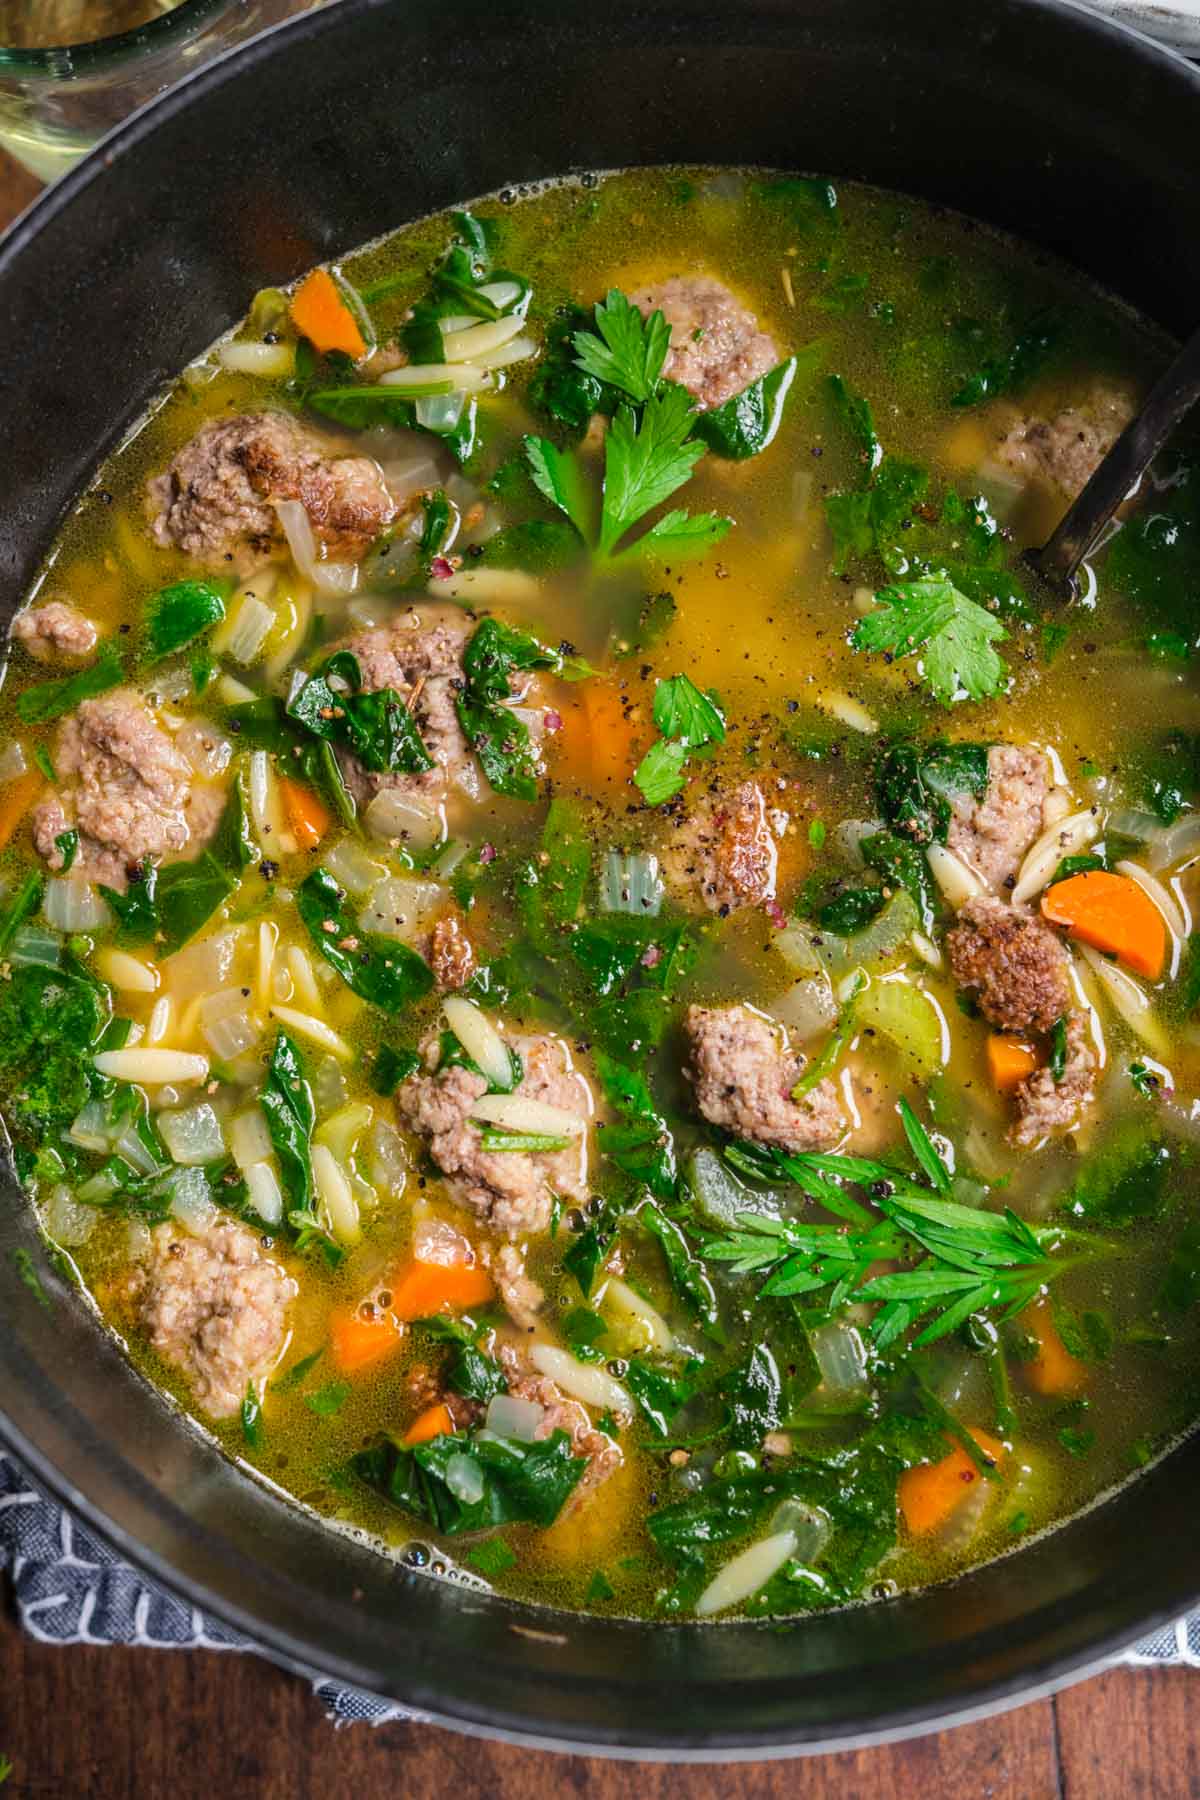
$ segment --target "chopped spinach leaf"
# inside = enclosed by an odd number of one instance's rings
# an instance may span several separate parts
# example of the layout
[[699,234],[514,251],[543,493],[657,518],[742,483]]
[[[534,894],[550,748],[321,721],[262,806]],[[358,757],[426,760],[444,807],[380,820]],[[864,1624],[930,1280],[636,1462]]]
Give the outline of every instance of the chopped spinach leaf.
[[194,579],[178,582],[163,588],[148,602],[145,617],[145,632],[148,654],[155,661],[187,648],[205,631],[225,618],[225,604],[230,584]]
[[357,995],[386,1012],[399,1013],[431,990],[434,978],[428,964],[401,940],[361,931],[346,909],[344,894],[324,868],[317,868],[303,880],[296,891],[296,907],[317,949]]

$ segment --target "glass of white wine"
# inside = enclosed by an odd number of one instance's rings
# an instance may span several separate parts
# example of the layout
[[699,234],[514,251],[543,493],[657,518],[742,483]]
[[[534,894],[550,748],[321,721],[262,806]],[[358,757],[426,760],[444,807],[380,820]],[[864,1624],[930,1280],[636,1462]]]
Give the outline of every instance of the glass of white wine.
[[293,14],[311,9],[323,0],[0,0],[0,144],[43,181],[51,181],[63,173],[126,115],[218,53]]

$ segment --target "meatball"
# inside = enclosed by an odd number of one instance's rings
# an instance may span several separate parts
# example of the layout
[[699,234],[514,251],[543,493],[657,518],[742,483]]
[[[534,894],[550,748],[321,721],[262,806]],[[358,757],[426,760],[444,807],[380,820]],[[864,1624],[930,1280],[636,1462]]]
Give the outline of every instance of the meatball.
[[64,601],[51,600],[35,608],[27,608],[17,614],[12,623],[12,636],[38,661],[70,661],[82,659],[94,649],[99,635],[96,625],[80,611]]
[[1019,420],[998,445],[997,459],[1023,478],[1039,480],[1072,500],[1078,495],[1133,416],[1135,408],[1129,393],[1099,385],[1081,406],[1063,409],[1051,420],[1034,418]]
[[1018,1147],[1028,1148],[1047,1136],[1074,1126],[1094,1096],[1097,1060],[1090,1038],[1088,1022],[1085,1013],[1075,1010],[1069,1014],[1066,1027],[1067,1051],[1064,1072],[1057,1082],[1049,1067],[1040,1068],[1019,1085],[1014,1096],[1016,1119],[1009,1133],[1010,1141]]
[[489,1257],[485,1256],[505,1309],[516,1326],[523,1331],[532,1333],[536,1329],[539,1313],[546,1297],[541,1286],[525,1272],[525,1252],[515,1244],[503,1244]]
[[451,783],[474,797],[480,791],[477,762],[459,723],[455,706],[455,696],[464,683],[463,656],[470,635],[460,618],[429,609],[422,614],[411,612],[389,625],[358,634],[338,646],[356,657],[364,691],[394,690],[405,701],[435,767],[418,774],[368,771],[347,751],[340,756],[347,782],[361,804],[382,790],[435,794]]
[[269,411],[209,421],[177,454],[167,471],[149,484],[153,535],[162,546],[178,548],[199,562],[213,566],[231,565],[244,574],[282,549],[284,539],[274,502],[299,499],[318,539],[333,560],[353,560],[362,555],[395,515],[396,507],[377,464],[368,457],[337,454],[286,413]]
[[691,391],[702,410],[720,405],[776,366],[780,359],[776,344],[760,327],[757,320],[722,283],[710,277],[674,277],[629,296],[646,317],[660,309],[672,333],[664,373]]
[[1061,940],[1031,912],[982,895],[967,902],[947,936],[946,945],[954,979],[960,987],[975,992],[983,1015],[1001,1030],[1047,1032],[1071,1008],[1067,956]]
[[[481,1126],[469,1116],[488,1086],[485,1076],[457,1065],[437,1067],[441,1042],[435,1035],[422,1046],[426,1072],[410,1078],[396,1093],[396,1111],[401,1124],[426,1140],[430,1157],[447,1178],[447,1189],[455,1200],[471,1208],[487,1226],[513,1239],[547,1230],[555,1195],[579,1204],[588,1194],[587,1134],[583,1131],[569,1149],[548,1152],[484,1151],[481,1146]],[[514,1036],[508,1041],[521,1060],[524,1073],[515,1093],[560,1108],[586,1122],[594,1110],[591,1092],[584,1076],[572,1066],[566,1046],[551,1036]]]
[[970,793],[956,796],[946,843],[992,887],[1011,885],[1025,856],[1042,831],[1042,808],[1051,783],[1047,758],[1037,750],[1001,744],[988,749],[988,787],[978,803]]
[[199,1236],[189,1236],[171,1222],[154,1229],[147,1262],[135,1272],[130,1286],[136,1314],[154,1350],[187,1378],[199,1407],[215,1418],[227,1418],[237,1413],[249,1386],[265,1378],[283,1348],[287,1310],[297,1288],[282,1266],[264,1254],[257,1238],[244,1225],[224,1218]]
[[712,1123],[741,1137],[793,1152],[830,1149],[844,1136],[845,1125],[835,1087],[827,1077],[797,1102],[791,1093],[804,1071],[804,1058],[788,1054],[778,1031],[769,1021],[742,1005],[711,1009],[692,1005],[685,1020],[685,1031],[690,1043],[691,1075],[698,1109]]
[[776,837],[761,788],[753,781],[743,782],[727,795],[718,793],[702,799],[677,824],[674,838],[664,846],[663,861],[666,877],[683,904],[700,905],[723,916],[741,907],[759,904],[775,896],[778,857]]
[[133,690],[118,689],[83,703],[60,727],[53,763],[60,787],[37,806],[32,819],[35,848],[53,869],[62,868],[63,858],[55,839],[64,831],[75,827],[80,837],[75,867],[108,885],[124,889],[129,868],[145,858],[156,860],[198,849],[215,830],[222,802],[219,789],[194,787],[191,768]]

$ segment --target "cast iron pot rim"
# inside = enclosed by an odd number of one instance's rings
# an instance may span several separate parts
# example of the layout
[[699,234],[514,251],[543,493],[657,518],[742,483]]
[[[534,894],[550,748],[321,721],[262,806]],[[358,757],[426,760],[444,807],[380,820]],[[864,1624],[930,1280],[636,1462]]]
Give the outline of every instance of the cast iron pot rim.
[[[906,1739],[947,1726],[963,1724],[1024,1705],[1095,1673],[1135,1642],[1164,1627],[1200,1601],[1200,1593],[1186,1593],[1178,1601],[1104,1632],[1084,1647],[1042,1657],[1023,1673],[984,1682],[971,1700],[940,1712],[936,1699],[883,1713],[878,1726],[831,1736],[790,1736],[786,1730],[742,1734],[732,1730],[633,1744],[598,1728],[591,1736],[532,1717],[528,1711],[464,1704],[445,1714],[425,1701],[410,1703],[421,1717],[452,1729],[537,1748],[630,1759],[696,1762],[773,1759],[851,1749]],[[121,158],[135,151],[161,124],[273,52],[276,35],[310,39],[343,27],[346,17],[376,11],[381,0],[342,0],[285,21],[212,61],[135,112],[62,179],[46,189],[0,238],[0,282],[7,276],[31,239]],[[163,1555],[138,1541],[84,1494],[0,1410],[0,1441],[12,1449],[41,1485],[110,1547],[164,1588],[245,1635],[283,1667],[313,1677],[312,1646],[244,1611],[235,1598],[175,1569]],[[1155,42],[1135,28],[1093,12],[1084,0],[1007,0],[1019,9],[1075,20],[1079,29],[1109,40],[1131,58],[1172,64],[1200,97],[1200,72],[1180,53]],[[388,1698],[381,1675],[337,1657],[322,1657],[320,1674]],[[576,1678],[558,1677],[566,1686],[589,1686]]]

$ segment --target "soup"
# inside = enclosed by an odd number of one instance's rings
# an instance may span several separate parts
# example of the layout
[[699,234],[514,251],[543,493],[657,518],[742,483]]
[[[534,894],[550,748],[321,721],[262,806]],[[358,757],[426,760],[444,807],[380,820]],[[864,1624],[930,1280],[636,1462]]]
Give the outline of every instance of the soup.
[[14,627],[3,700],[0,1078],[15,1162],[49,1245],[141,1367],[234,1456],[314,1511],[431,1570],[549,1605],[658,1618],[796,1614],[942,1579],[1061,1520],[1143,1467],[1195,1418],[1200,1235],[1188,1188],[1197,1123],[1197,710],[1186,587],[1197,562],[1196,474],[1180,450],[1132,498],[1070,607],[1040,592],[1022,564],[1115,439],[1170,346],[1076,278],[959,219],[875,191],[765,173],[632,172],[500,196],[419,224],[253,304],[246,321],[186,371],[81,496]]

